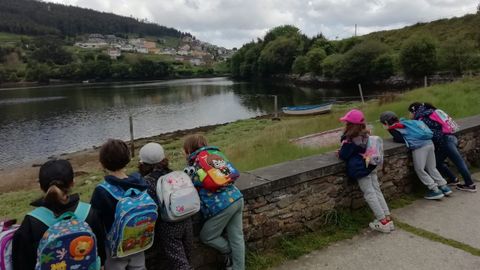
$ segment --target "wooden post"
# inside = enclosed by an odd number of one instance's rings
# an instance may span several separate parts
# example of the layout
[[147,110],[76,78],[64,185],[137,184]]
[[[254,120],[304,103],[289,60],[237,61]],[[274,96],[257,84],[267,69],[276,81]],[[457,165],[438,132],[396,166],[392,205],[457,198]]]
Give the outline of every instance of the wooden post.
[[134,140],[133,123],[133,118],[131,114],[129,117],[130,133],[131,152],[132,159],[135,155],[134,150],[135,152]]
[[428,85],[427,76],[424,76],[424,87],[428,87]]
[[273,116],[272,120],[280,120],[280,118],[278,116],[278,96],[276,95],[272,96],[274,97],[274,118]]
[[362,104],[365,104],[363,93],[361,84],[359,82],[358,86],[361,98]]

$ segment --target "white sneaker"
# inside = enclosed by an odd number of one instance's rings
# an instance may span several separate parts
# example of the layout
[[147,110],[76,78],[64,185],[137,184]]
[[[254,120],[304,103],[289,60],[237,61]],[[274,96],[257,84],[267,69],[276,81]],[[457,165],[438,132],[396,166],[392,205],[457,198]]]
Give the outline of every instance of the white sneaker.
[[378,231],[384,233],[390,233],[391,231],[391,227],[390,223],[394,223],[391,221],[386,224],[382,224],[380,221],[376,220],[373,220],[375,221],[369,223],[369,227],[373,230]]
[[395,230],[395,226],[393,221],[391,219],[389,223],[388,223],[390,226],[390,230],[393,231]]

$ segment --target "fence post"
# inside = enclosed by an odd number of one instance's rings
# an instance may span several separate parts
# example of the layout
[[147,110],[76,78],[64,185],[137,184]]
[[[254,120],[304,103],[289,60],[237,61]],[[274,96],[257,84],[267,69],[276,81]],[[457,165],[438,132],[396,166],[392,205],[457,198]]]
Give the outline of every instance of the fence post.
[[132,159],[135,155],[134,150],[135,152],[134,140],[133,123],[133,116],[131,115],[129,115],[130,134],[131,151],[131,153]]
[[272,120],[280,120],[280,118],[278,116],[278,96],[276,95],[274,95],[274,118],[273,116]]
[[361,98],[362,104],[365,104],[363,93],[361,84],[359,83],[358,85],[359,91]]
[[427,76],[424,76],[424,86],[425,88],[429,86],[428,85]]

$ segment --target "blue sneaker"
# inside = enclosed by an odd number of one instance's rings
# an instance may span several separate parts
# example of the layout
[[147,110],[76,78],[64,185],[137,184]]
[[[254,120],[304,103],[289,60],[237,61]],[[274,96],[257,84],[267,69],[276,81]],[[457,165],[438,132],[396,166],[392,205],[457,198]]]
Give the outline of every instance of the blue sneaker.
[[428,200],[437,200],[443,198],[444,196],[443,192],[438,189],[436,190],[430,190],[425,194],[424,198]]
[[454,192],[446,185],[442,186],[440,186],[438,187],[441,192],[446,196],[448,196],[452,194]]

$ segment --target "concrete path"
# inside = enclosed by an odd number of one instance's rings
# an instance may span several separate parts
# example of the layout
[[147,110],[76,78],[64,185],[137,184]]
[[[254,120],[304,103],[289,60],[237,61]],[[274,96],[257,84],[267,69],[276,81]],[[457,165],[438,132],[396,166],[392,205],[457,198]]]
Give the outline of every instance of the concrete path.
[[[335,269],[350,270],[381,270],[385,269],[402,270],[441,270],[480,269],[480,258],[460,249],[415,235],[398,228],[390,234],[384,234],[368,231],[361,235],[355,237],[351,240],[342,241],[324,249],[310,253],[297,260],[290,261],[274,269],[283,270],[312,270],[320,269],[331,270]],[[468,245],[480,250],[480,193],[471,193],[455,191],[453,195],[440,201],[419,200],[404,208],[393,211],[393,216],[401,222]]]

